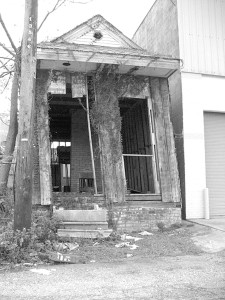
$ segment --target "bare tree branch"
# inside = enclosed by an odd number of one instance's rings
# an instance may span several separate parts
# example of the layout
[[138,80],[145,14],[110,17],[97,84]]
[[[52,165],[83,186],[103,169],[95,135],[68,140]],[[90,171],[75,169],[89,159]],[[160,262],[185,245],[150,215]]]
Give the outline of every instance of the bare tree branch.
[[93,1],[93,0],[82,1],[70,0],[68,1],[74,4],[76,3],[79,4],[87,4]]
[[13,56],[15,57],[15,53],[14,53],[9,49],[7,48],[9,47],[7,47],[3,44],[0,42],[0,46],[9,53]]
[[3,60],[0,60],[0,63],[3,65],[1,66],[0,67],[0,68],[4,68],[8,71],[10,71],[7,66],[7,65],[10,60],[9,58],[5,63],[1,61]]
[[75,3],[80,4],[86,4],[91,2],[94,0],[89,0],[82,2],[83,1],[69,0],[57,0],[57,1],[54,7],[48,12],[47,13],[43,20],[38,28],[37,32],[38,31],[39,31],[44,23],[51,13],[52,13],[60,7],[67,2],[69,2],[75,4]]
[[54,7],[48,12],[47,13],[40,25],[37,30],[38,31],[39,31],[46,20],[50,14],[54,12],[56,10],[66,2],[66,0],[57,0],[57,1]]
[[17,50],[17,49],[11,37],[11,36],[8,31],[6,27],[2,18],[1,13],[0,15],[0,22],[9,40],[11,45],[15,52],[16,54]]
[[[3,78],[9,75],[11,76],[11,75],[13,71],[6,71],[8,72],[4,72],[0,74],[0,78]],[[5,88],[4,87],[4,89],[5,89]]]
[[4,57],[5,56],[0,56],[1,59],[5,59],[14,61],[14,58]]
[[0,117],[0,121],[7,126],[9,126],[9,124],[5,122],[1,116]]

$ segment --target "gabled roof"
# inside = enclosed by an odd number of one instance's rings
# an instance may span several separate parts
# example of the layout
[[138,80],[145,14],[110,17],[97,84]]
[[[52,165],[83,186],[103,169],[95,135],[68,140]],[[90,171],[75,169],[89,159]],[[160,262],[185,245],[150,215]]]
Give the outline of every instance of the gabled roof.
[[71,72],[79,72],[90,73],[95,72],[99,65],[104,64],[114,64],[119,66],[118,72],[137,75],[159,77],[169,77],[175,70],[179,69],[180,60],[175,58],[152,55],[128,38],[100,15],[97,15],[68,32],[50,42],[43,42],[37,45],[37,57],[40,69],[48,69],[61,70]]
[[63,42],[87,45],[91,45],[111,47],[120,48],[143,49],[140,47],[116,28],[110,23],[104,19],[101,15],[96,15],[87,21],[79,25],[68,32],[57,38],[51,41],[58,43]]

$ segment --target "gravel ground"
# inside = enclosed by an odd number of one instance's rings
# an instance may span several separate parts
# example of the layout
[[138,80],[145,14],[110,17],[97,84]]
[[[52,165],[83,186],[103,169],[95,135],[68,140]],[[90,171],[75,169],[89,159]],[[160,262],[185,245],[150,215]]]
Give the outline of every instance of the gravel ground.
[[213,254],[203,254],[205,255],[189,256],[165,257],[137,259],[133,258],[125,260],[121,262],[103,263],[96,263],[83,265],[79,264],[73,265],[39,266],[39,272],[43,269],[49,271],[49,275],[33,273],[31,269],[23,271],[2,274],[0,281],[0,299],[21,300],[46,299],[110,299],[153,299],[157,300],[198,299],[204,300],[219,299],[225,299],[225,257]]
[[[185,223],[184,227],[164,232],[157,232],[134,243],[139,246],[136,250],[132,250],[128,247],[116,248],[115,244],[121,242],[117,240],[105,242],[93,246],[93,240],[79,245],[80,250],[76,252],[86,264],[60,264],[40,265],[36,267],[24,267],[10,271],[1,271],[0,276],[0,299],[20,300],[45,299],[116,299],[153,299],[158,300],[197,299],[204,300],[225,299],[225,250],[211,253],[203,251],[203,247],[196,246],[196,239],[200,239],[202,244],[202,236],[207,240],[207,236],[216,236],[217,231],[201,226]],[[225,232],[220,234],[219,239],[225,241]],[[132,236],[141,236],[133,232]],[[134,254],[128,258],[127,254]]]

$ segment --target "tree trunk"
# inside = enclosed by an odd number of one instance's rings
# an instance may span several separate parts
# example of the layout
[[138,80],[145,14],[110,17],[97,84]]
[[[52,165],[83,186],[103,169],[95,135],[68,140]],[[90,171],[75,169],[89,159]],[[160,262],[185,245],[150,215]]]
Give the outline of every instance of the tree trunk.
[[5,194],[7,187],[8,178],[14,151],[17,133],[18,131],[17,111],[18,95],[19,81],[19,77],[15,67],[15,71],[13,79],[11,94],[10,118],[10,122],[6,141],[6,145],[4,154],[0,166],[0,194]]
[[20,98],[19,121],[19,127],[18,146],[17,157],[15,191],[15,200],[14,223],[14,230],[21,230],[24,228],[30,228],[31,224],[32,193],[32,169],[33,165],[32,163],[33,141],[33,122],[34,116],[33,112],[34,108],[35,88],[36,71],[37,33],[37,16],[38,0],[26,0],[25,6],[24,30],[21,54],[21,79]]

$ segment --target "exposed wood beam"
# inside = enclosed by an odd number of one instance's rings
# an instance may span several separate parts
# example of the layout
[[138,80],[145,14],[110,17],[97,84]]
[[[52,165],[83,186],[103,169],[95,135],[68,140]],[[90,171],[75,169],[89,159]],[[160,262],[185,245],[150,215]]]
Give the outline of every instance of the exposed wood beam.
[[163,69],[174,70],[179,69],[180,65],[180,61],[177,59],[160,58],[160,57],[155,58],[149,55],[135,55],[127,54],[125,58],[123,53],[102,53],[94,52],[95,55],[93,57],[93,52],[89,51],[80,51],[75,49],[73,50],[64,49],[44,48],[38,48],[38,59],[49,60],[63,61],[67,60],[72,62],[74,61],[86,63],[93,63],[114,64],[119,64],[124,65],[150,68],[159,68]]

